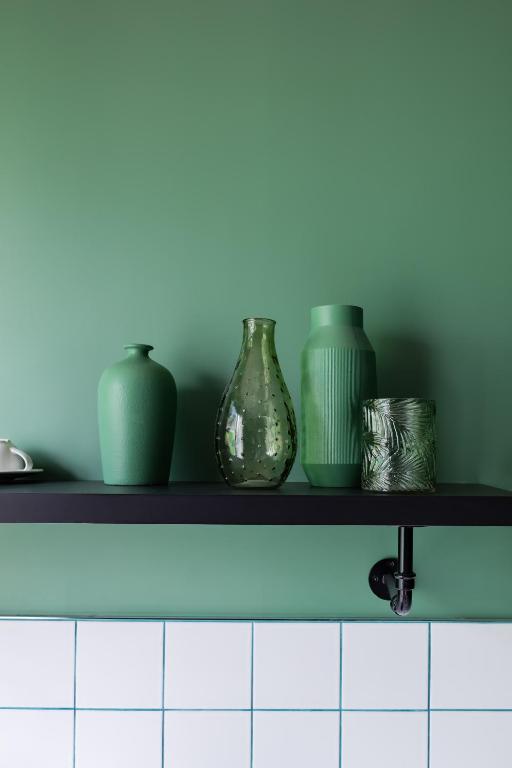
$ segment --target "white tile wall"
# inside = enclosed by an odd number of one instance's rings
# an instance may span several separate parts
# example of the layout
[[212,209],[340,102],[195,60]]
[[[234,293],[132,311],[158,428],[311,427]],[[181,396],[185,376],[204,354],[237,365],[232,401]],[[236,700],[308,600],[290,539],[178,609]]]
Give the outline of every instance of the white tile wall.
[[374,768],[471,768],[512,766],[512,623],[360,622],[262,622],[46,620],[0,619],[0,768],[168,768]]
[[321,708],[339,708],[340,684],[340,626],[336,623],[293,623],[257,623],[254,627],[254,707],[259,708],[281,708],[292,709]]
[[[343,707],[350,709],[426,709],[428,701],[428,624],[368,623],[345,623],[343,627]],[[402,674],[397,674],[398,663]]]
[[251,623],[209,622],[183,622],[167,624],[166,641],[165,706],[169,708],[224,708],[242,709],[251,707]]
[[165,743],[164,768],[250,768],[251,716],[249,712],[239,711],[173,711],[165,713]]
[[47,621],[32,622],[12,620],[13,621],[0,621],[0,707],[72,707],[74,699],[73,689],[75,628],[73,622]]
[[431,712],[431,747],[430,764],[431,768],[509,768],[512,764],[512,711],[504,712],[478,711],[480,712],[444,711],[446,712]]
[[351,768],[428,768],[428,712],[381,711],[376,712],[350,711],[343,713],[342,765]]
[[340,717],[339,712],[297,711],[291,712],[282,711],[278,712],[258,711],[254,713],[254,743],[253,764],[254,768],[283,768],[287,766],[295,768],[310,768],[314,766],[320,768],[339,768]]
[[58,710],[1,710],[0,715],[0,767],[5,768],[71,768],[73,764],[74,741],[73,736],[73,712]]
[[139,622],[122,622],[92,621],[78,623],[76,659],[76,703],[79,708],[161,708],[162,696],[163,646],[163,623]]
[[78,711],[76,722],[76,768],[142,768],[161,768],[162,717],[160,712],[140,711]]
[[477,624],[463,624],[447,623],[432,625],[432,668],[431,705],[436,708],[464,708],[469,709],[512,708],[512,624],[481,623]]

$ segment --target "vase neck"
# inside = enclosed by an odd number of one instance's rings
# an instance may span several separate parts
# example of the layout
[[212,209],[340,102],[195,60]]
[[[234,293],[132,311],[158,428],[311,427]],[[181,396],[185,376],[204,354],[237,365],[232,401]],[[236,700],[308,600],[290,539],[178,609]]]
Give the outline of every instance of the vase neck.
[[347,325],[363,328],[363,311],[361,307],[350,305],[332,304],[313,307],[311,310],[311,329],[313,330],[320,326],[329,325]]
[[147,358],[150,351],[154,349],[152,345],[137,343],[131,343],[123,345],[128,357]]
[[275,321],[267,318],[248,318],[243,321],[243,338],[241,356],[257,353],[275,355],[275,341],[274,337]]

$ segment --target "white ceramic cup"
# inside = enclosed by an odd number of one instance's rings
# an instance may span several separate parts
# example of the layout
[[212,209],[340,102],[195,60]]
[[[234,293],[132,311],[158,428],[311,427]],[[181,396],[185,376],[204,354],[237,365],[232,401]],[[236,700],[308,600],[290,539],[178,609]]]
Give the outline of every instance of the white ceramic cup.
[[0,439],[0,472],[19,471],[27,471],[33,469],[33,463],[32,459],[28,454],[14,446],[9,439]]

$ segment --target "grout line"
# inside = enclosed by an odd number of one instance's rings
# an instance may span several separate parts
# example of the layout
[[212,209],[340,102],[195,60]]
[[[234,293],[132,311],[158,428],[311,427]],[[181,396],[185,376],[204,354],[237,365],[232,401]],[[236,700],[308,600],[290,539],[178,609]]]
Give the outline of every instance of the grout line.
[[339,732],[339,768],[342,768],[342,745],[343,741],[342,730],[343,724],[342,711],[343,697],[342,699],[343,677],[343,623],[340,621],[339,630],[340,634],[339,663]]
[[166,624],[165,620],[162,624],[162,680],[161,703],[161,768],[164,768],[165,752],[165,689],[166,667]]
[[254,621],[251,624],[251,657],[250,680],[250,768],[253,768],[254,758]]
[[474,713],[497,712],[512,713],[512,708],[451,708],[436,708],[431,708],[431,712],[439,712],[443,713],[458,712],[465,712],[469,713],[476,712]]
[[413,625],[434,623],[438,624],[467,625],[491,625],[495,624],[512,625],[512,619],[496,617],[487,619],[465,618],[440,618],[432,620],[424,618],[418,618],[402,620],[398,619],[366,618],[348,617],[343,619],[332,617],[314,617],[306,618],[297,616],[284,619],[277,619],[273,617],[260,617],[256,619],[247,618],[237,618],[228,616],[212,618],[207,616],[198,618],[178,616],[158,617],[138,617],[114,616],[110,617],[82,616],[71,614],[67,616],[52,615],[42,616],[37,615],[31,616],[24,615],[0,616],[0,622],[71,622],[102,623],[106,622],[123,623],[160,623],[164,621],[171,623],[182,623],[259,624],[263,623],[272,624],[335,624],[340,622],[354,624],[366,624]]
[[[424,708],[417,709],[397,708],[391,709],[365,708],[303,708],[248,708],[215,708],[165,708],[163,712],[174,712],[201,713],[210,712],[214,713],[223,712],[228,713],[232,712],[257,713],[301,712],[308,713],[336,713],[340,712],[359,713],[380,713],[384,714],[395,713],[423,713],[428,715],[428,710]],[[162,713],[162,707],[151,708],[129,707],[77,707],[76,712],[139,712]],[[499,712],[512,714],[512,707],[506,708],[451,708],[433,707],[429,712],[436,713],[494,713]],[[0,706],[0,712],[19,711],[75,712],[74,707],[26,706]]]
[[402,713],[419,713],[427,713],[428,710],[425,708],[342,708],[341,712],[360,713],[370,713],[374,712],[379,713],[391,713],[395,712]]
[[408,618],[404,619],[355,617],[308,617],[294,616],[287,618],[280,618],[261,616],[257,618],[225,616],[215,617],[155,616],[151,617],[131,616],[96,616],[72,614],[66,615],[23,615],[0,615],[0,622],[70,622],[79,621],[89,623],[115,622],[120,623],[160,623],[164,621],[171,623],[216,623],[257,624],[261,623],[272,624],[337,624],[341,622],[355,624],[379,624],[400,625],[437,623],[438,624],[461,624],[478,625],[501,624],[508,625],[512,624],[512,618],[499,617],[489,618],[439,618],[435,619],[421,618]]
[[266,707],[264,708],[254,708],[253,711],[259,713],[263,713],[268,712],[272,713],[283,712],[297,712],[320,713],[337,713],[340,711],[339,708],[309,708],[305,707],[301,708],[270,708]]
[[427,704],[428,708],[427,717],[427,768],[430,768],[431,738],[431,648],[432,644],[431,629],[431,624],[429,621],[428,628],[428,665],[427,672],[428,670],[427,691]]
[[[284,707],[280,708],[262,707],[220,707],[166,707],[163,711],[161,707],[76,707],[47,707],[0,707],[0,712],[141,712],[254,712],[316,712],[320,714],[332,712],[349,712],[353,714],[372,712],[387,714],[392,714],[396,712],[421,712],[428,715],[428,709],[353,709],[349,707],[337,708],[330,708]],[[507,712],[512,714],[512,707],[432,707],[431,712],[476,712],[480,713],[491,712]]]
[[60,711],[73,712],[74,710],[73,706],[65,707],[37,706],[0,706],[0,711]]
[[77,711],[76,704],[77,682],[77,644],[78,622],[74,621],[74,651],[73,674],[73,764],[72,762],[73,768],[76,766],[76,729]]
[[232,708],[224,707],[225,708],[207,707],[185,708],[165,708],[164,712],[184,712],[191,713],[198,712],[202,713],[207,712],[212,712],[216,713],[220,712],[224,713],[237,712],[251,713],[251,709],[248,707],[245,708],[239,707]]
[[[148,708],[140,707],[77,707],[75,712],[151,712],[158,713],[162,712],[161,707]],[[32,708],[28,707],[24,709],[40,709],[36,707]],[[49,709],[56,709],[54,708],[46,708]]]

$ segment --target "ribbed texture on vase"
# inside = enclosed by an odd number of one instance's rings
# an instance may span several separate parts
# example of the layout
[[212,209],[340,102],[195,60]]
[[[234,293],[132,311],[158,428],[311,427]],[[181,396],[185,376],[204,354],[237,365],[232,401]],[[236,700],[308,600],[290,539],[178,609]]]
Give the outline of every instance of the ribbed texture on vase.
[[360,462],[360,448],[361,426],[360,409],[362,370],[363,366],[367,365],[366,356],[356,349],[346,348],[329,348],[310,351],[310,368],[308,416],[314,417],[315,429],[305,426],[303,440],[303,461],[307,463],[320,464],[356,464]]
[[324,429],[317,459],[317,463],[357,463],[360,459],[360,429],[357,415],[360,393],[360,378],[359,351],[351,349],[327,349],[322,352],[323,410],[322,414]]

